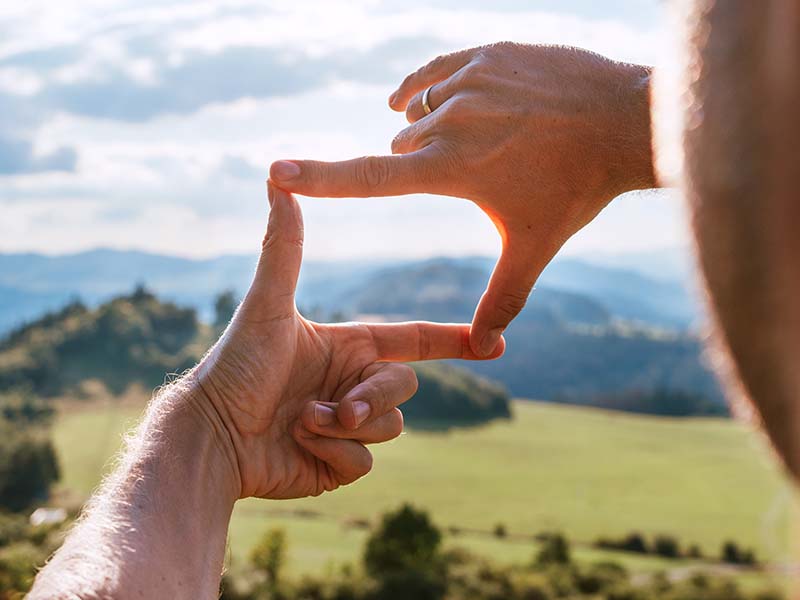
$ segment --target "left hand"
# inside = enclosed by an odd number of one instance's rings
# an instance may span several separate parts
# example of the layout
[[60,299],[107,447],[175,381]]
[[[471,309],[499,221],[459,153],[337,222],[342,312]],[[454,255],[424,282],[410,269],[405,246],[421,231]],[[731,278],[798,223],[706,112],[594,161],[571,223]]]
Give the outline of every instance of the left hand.
[[[271,213],[254,282],[223,336],[193,374],[199,390],[195,405],[205,412],[218,440],[223,440],[235,474],[235,497],[292,498],[319,494],[352,482],[369,472],[373,459],[364,444],[386,441],[400,435],[404,423],[397,405],[412,397],[418,385],[413,369],[397,362],[458,358],[475,359],[468,342],[469,326],[418,322],[390,324],[349,323],[332,325],[309,322],[296,311],[294,296],[302,258],[303,224],[299,205],[290,194],[269,185]],[[503,354],[502,343],[492,357]]]
[[[399,133],[392,142],[393,156],[374,156],[333,163],[314,161],[280,161],[272,165],[271,178],[287,190],[312,196],[355,197],[432,193],[471,199],[491,218],[502,238],[503,251],[474,316],[471,340],[473,351],[482,356],[491,355],[503,331],[524,306],[538,275],[568,238],[593,219],[612,198],[629,190],[655,186],[650,146],[649,67],[617,62],[579,48],[502,43],[442,55],[407,77],[390,98],[390,107],[405,112],[411,125]],[[423,91],[430,86],[429,105],[434,111],[426,116],[422,103]]]

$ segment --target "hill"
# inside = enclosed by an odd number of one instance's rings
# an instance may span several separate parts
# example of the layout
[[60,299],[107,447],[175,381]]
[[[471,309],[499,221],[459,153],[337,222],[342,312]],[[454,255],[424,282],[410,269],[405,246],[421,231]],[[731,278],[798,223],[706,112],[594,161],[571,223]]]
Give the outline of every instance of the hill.
[[[162,384],[168,374],[182,372],[194,365],[219,334],[199,321],[194,310],[163,301],[143,288],[138,288],[133,294],[118,297],[95,308],[88,308],[78,301],[13,331],[0,344],[0,392],[22,387],[42,396],[80,395],[83,386],[88,380],[98,381],[114,394],[120,394],[134,383],[150,389]],[[420,386],[419,395],[425,399],[406,414],[407,419],[451,425],[482,422],[489,419],[510,417],[509,398],[504,389],[462,369],[444,365],[416,365]]]
[[[693,334],[619,320],[596,299],[588,295],[542,286],[534,290],[528,304],[506,332],[507,353],[498,361],[466,363],[464,367],[501,382],[516,396],[565,401],[574,403],[613,406],[609,394],[626,393],[626,402],[615,405],[639,412],[651,412],[653,394],[659,391],[680,394],[687,407],[684,414],[724,413],[727,408],[714,374],[703,364],[701,343]],[[394,319],[422,318],[449,321],[469,320],[484,288],[488,275],[479,264],[449,259],[436,259],[417,264],[390,267],[379,271],[348,291],[349,311],[386,315]],[[572,265],[573,273],[583,273],[585,268]],[[640,275],[631,274],[628,279],[640,281]]]
[[[649,537],[662,533],[673,535],[685,546],[696,542],[706,555],[717,555],[723,541],[729,538],[756,550],[759,559],[778,562],[789,558],[789,520],[792,512],[791,491],[764,442],[736,421],[716,419],[673,419],[630,415],[584,408],[521,401],[513,403],[514,419],[495,421],[482,427],[453,429],[445,433],[412,429],[392,443],[371,447],[375,455],[374,471],[366,478],[333,494],[304,500],[273,502],[250,500],[236,504],[229,541],[233,562],[244,560],[255,541],[268,529],[278,526],[287,529],[291,572],[327,572],[332,565],[356,559],[366,533],[358,526],[407,500],[430,511],[436,523],[450,531],[447,544],[472,547],[505,562],[527,563],[533,554],[529,537],[542,531],[562,530],[575,541],[587,544],[602,536],[618,538],[636,530]],[[63,466],[62,488],[85,496],[99,482],[102,468],[119,445],[121,433],[137,419],[142,407],[110,404],[66,411],[54,424],[54,441]],[[673,568],[675,564],[617,554],[607,556],[585,547],[578,552],[584,558],[626,560],[633,570]],[[509,535],[503,540],[490,535],[496,524],[503,523]]]

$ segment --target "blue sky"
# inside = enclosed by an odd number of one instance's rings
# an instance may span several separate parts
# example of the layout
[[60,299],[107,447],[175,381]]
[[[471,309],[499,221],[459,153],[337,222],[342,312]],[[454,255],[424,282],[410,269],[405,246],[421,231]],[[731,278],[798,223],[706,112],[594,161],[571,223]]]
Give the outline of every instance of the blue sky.
[[[657,0],[597,1],[447,0],[420,2],[412,0],[296,0],[292,2],[190,2],[81,0],[55,3],[40,1],[4,3],[0,15],[0,251],[67,252],[99,246],[142,249],[191,256],[252,252],[259,244],[266,218],[264,182],[270,161],[285,157],[334,159],[388,152],[392,136],[405,125],[404,117],[387,109],[386,97],[405,74],[439,53],[499,40],[580,45],[615,58],[658,65],[666,60],[665,23]],[[405,198],[345,200],[303,199],[307,228],[307,256],[314,258],[494,254],[500,245],[494,229],[479,210],[464,200],[419,195]],[[567,253],[617,252],[684,245],[686,236],[681,202],[674,191],[623,196],[567,245]]]

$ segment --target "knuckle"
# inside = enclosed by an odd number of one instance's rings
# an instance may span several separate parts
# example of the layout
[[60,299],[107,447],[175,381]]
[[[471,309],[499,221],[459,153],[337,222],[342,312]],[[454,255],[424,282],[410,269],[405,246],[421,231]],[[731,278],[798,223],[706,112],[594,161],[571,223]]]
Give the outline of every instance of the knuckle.
[[402,134],[397,134],[391,142],[391,150],[393,154],[401,154],[404,147],[403,139],[402,138]]
[[424,327],[418,326],[417,329],[418,355],[421,360],[426,360],[430,356],[431,350],[431,339],[429,334]]
[[392,417],[387,427],[387,434],[391,440],[397,437],[402,434],[404,426],[404,420],[402,412],[396,408],[392,414]]
[[478,84],[484,82],[490,72],[490,68],[485,60],[475,60],[462,69],[461,75],[462,81],[466,84]]
[[355,176],[357,183],[372,188],[378,188],[384,186],[389,180],[390,175],[389,171],[389,167],[385,160],[379,157],[367,157],[357,165],[355,172]]
[[502,315],[512,319],[515,317],[522,311],[526,304],[528,299],[528,293],[519,291],[509,291],[504,292],[498,305],[498,310]]
[[362,477],[369,473],[372,469],[374,460],[372,455],[369,451],[365,451],[363,457],[358,466],[357,470],[357,474],[355,479]]

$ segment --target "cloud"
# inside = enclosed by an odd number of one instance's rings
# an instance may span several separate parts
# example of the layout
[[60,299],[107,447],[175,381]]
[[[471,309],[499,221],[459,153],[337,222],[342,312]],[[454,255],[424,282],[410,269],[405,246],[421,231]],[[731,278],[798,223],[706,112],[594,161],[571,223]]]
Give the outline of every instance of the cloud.
[[87,80],[81,79],[65,83],[49,83],[32,101],[52,111],[63,110],[79,115],[128,121],[144,121],[165,113],[191,113],[211,103],[225,103],[248,97],[260,98],[298,94],[323,87],[339,79],[370,83],[395,81],[406,72],[398,64],[398,60],[407,61],[444,45],[441,41],[425,37],[412,37],[391,40],[367,51],[341,51],[317,57],[302,52],[270,47],[240,46],[227,48],[218,52],[193,51],[185,53],[182,60],[176,65],[163,62],[155,67],[154,82],[148,82],[131,76],[124,63],[116,70]]
[[249,161],[241,156],[225,155],[221,162],[218,170],[220,174],[239,179],[247,180],[250,179],[266,179],[267,173],[264,167],[257,167]]
[[59,148],[49,153],[37,156],[33,150],[33,145],[30,141],[6,137],[0,137],[0,175],[24,174],[51,171],[74,171],[77,163],[77,153],[74,148],[66,147]]

